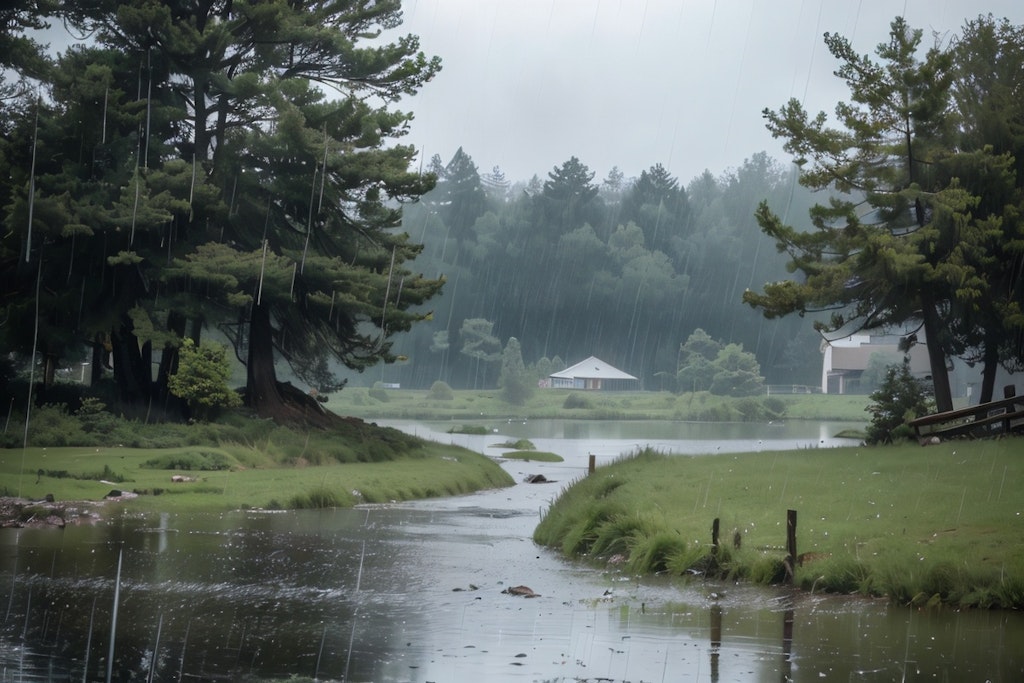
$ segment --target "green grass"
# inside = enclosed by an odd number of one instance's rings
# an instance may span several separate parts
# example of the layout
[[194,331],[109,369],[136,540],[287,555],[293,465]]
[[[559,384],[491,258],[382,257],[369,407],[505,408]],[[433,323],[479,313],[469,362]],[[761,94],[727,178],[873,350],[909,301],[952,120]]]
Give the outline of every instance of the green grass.
[[[511,485],[515,481],[491,459],[461,448],[426,442],[418,451],[381,462],[332,463],[316,466],[304,464],[279,464],[267,456],[243,446],[163,449],[74,447],[15,449],[0,450],[0,494],[35,499],[52,493],[58,501],[101,499],[113,489],[141,492],[141,497],[124,503],[133,509],[168,511],[222,510],[244,508],[318,507],[331,500],[342,507],[361,502],[383,502],[452,495]],[[189,462],[200,449],[208,458],[229,462],[230,468],[210,470],[154,469],[150,462]],[[118,473],[124,481],[104,483],[97,477],[74,478],[76,474],[101,473],[105,471]],[[171,482],[171,476],[188,472],[196,481]],[[68,476],[40,476],[38,470],[66,472]]]
[[[330,395],[327,406],[334,412],[370,419],[470,420],[519,418],[540,419],[655,419],[701,421],[765,421],[782,418],[865,422],[870,418],[865,409],[870,400],[865,396],[807,394],[787,394],[741,398],[714,396],[706,392],[675,394],[663,391],[592,391],[554,389],[536,390],[523,406],[514,406],[502,400],[499,391],[454,390],[452,400],[436,401],[427,390],[385,390],[389,400],[382,402],[369,397],[367,388],[352,387]],[[570,396],[577,398],[569,405],[583,403],[584,408],[566,408]]]
[[[646,451],[609,465],[578,481],[554,503],[534,533],[536,541],[571,554],[600,559],[617,553],[626,554],[632,571],[683,574],[694,569],[723,577],[770,583],[780,580],[785,553],[787,508],[798,511],[798,552],[808,560],[796,569],[796,583],[808,590],[888,596],[898,604],[944,604],[1021,609],[1024,605],[1024,510],[1019,487],[1024,478],[1024,442],[1020,437],[999,440],[950,442],[925,448],[916,445],[809,450],[697,457],[672,456]],[[720,518],[721,544],[717,555],[711,552],[711,527],[714,518]],[[742,544],[734,549],[731,542],[737,532]]]
[[564,458],[554,453],[530,450],[525,451],[511,451],[500,454],[500,457],[506,459],[542,462],[563,462]]

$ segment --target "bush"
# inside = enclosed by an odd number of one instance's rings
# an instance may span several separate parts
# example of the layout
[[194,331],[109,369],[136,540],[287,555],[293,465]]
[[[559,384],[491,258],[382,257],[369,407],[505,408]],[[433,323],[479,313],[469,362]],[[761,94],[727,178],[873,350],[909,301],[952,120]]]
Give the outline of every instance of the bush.
[[866,442],[870,445],[893,442],[913,438],[913,432],[907,423],[914,418],[927,414],[932,410],[933,404],[928,385],[912,376],[907,359],[901,365],[889,367],[880,387],[870,395],[871,403],[867,409],[872,417],[866,433]]
[[179,365],[176,373],[168,377],[168,390],[174,395],[186,401],[190,409],[198,419],[208,420],[221,408],[241,405],[241,397],[227,385],[231,374],[226,347],[220,344],[204,342],[198,346],[190,339],[185,339],[179,351]]
[[440,400],[449,401],[454,400],[454,392],[448,384],[439,380],[432,384],[428,395],[431,400]]
[[162,455],[146,461],[140,466],[149,469],[183,470],[196,471],[210,471],[227,470],[231,468],[231,461],[221,453],[198,450]]
[[368,396],[380,402],[388,402],[390,398],[383,386],[382,382],[375,382],[374,386],[368,390]]
[[566,398],[563,405],[563,409],[588,409],[592,408],[592,404],[588,398],[571,392]]

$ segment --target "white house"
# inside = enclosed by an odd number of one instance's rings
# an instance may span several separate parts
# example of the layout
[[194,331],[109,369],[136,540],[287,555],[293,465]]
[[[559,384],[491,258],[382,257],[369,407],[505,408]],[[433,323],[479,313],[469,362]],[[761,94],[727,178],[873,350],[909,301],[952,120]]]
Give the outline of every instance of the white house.
[[632,388],[639,379],[620,370],[595,357],[592,356],[560,372],[549,375],[550,387],[555,388],[566,388],[590,390],[600,390],[604,388]]
[[866,334],[860,334],[829,342],[822,342],[823,362],[821,384],[821,393],[842,394],[847,393],[848,385],[853,381],[858,380],[869,365],[871,357],[877,353],[886,358],[888,364],[900,363],[904,356],[909,355],[911,373],[917,376],[925,376],[930,374],[930,366],[926,348],[922,342],[912,346],[908,355],[899,350],[897,338],[890,336],[876,337]]

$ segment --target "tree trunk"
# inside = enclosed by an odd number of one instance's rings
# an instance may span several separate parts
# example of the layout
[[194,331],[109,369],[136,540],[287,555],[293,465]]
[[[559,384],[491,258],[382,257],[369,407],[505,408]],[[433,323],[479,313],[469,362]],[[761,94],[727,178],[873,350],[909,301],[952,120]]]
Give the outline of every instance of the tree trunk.
[[110,360],[111,347],[104,334],[99,332],[95,336],[92,345],[92,354],[90,380],[90,386],[94,387],[101,381],[104,370],[111,367]]
[[996,377],[999,361],[999,349],[997,340],[987,338],[991,335],[986,334],[985,344],[983,358],[983,366],[981,392],[979,398],[979,403],[986,403],[993,400]]
[[[167,414],[170,419],[182,419],[188,416],[187,406],[186,402],[171,394],[168,387],[168,377],[177,372],[179,357],[178,348],[167,343],[162,350],[154,391],[154,397],[159,403],[163,412]],[[168,330],[174,332],[179,339],[184,338],[187,320],[183,314],[172,310],[168,315],[167,324]]]
[[330,428],[345,419],[327,411],[316,399],[288,384],[278,384],[274,363],[273,331],[269,310],[264,306],[253,304],[249,326],[249,337],[246,397],[247,403],[260,417],[272,419],[281,424],[292,424]]
[[138,416],[148,409],[152,381],[149,365],[145,362],[149,354],[144,354],[132,330],[130,321],[125,321],[120,328],[111,335],[113,370],[122,410]]
[[929,295],[922,294],[922,312],[926,342],[932,376],[936,406],[937,412],[944,412],[953,410],[953,405],[945,352],[942,343],[940,329],[940,322],[935,304]]
[[253,303],[249,327],[249,340],[247,366],[247,386],[246,391],[248,404],[262,417],[277,418],[282,416],[284,405],[278,389],[274,365],[273,334],[268,307]]

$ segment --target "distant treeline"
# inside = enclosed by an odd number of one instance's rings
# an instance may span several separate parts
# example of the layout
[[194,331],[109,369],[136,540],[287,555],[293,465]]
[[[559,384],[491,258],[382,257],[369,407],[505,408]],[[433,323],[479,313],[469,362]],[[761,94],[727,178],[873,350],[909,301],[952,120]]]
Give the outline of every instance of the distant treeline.
[[760,230],[753,213],[761,200],[798,221],[814,201],[787,169],[763,152],[751,156],[744,164],[717,177],[707,170],[684,187],[659,164],[628,180],[616,167],[602,180],[575,156],[549,172],[543,181],[536,175],[527,182],[510,183],[498,168],[484,174],[461,147],[446,165],[436,154],[429,169],[439,177],[435,189],[404,209],[403,229],[426,247],[414,266],[428,277],[446,277],[443,293],[429,302],[434,318],[418,325],[395,346],[408,360],[371,376],[422,388],[438,378],[456,387],[485,388],[497,382],[501,351],[511,337],[518,339],[526,365],[557,357],[570,365],[592,354],[640,378],[645,389],[675,389],[681,346],[697,327],[723,343],[736,343],[755,354],[768,381],[818,383],[820,339],[805,319],[767,320],[741,302],[743,291],[786,276],[786,258]]

